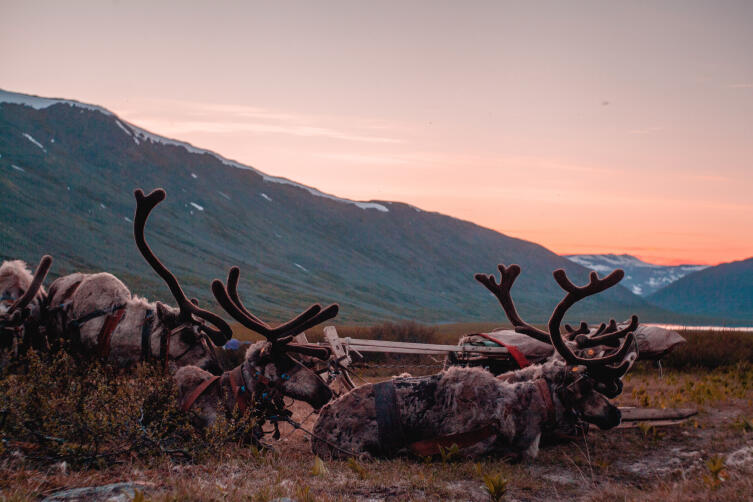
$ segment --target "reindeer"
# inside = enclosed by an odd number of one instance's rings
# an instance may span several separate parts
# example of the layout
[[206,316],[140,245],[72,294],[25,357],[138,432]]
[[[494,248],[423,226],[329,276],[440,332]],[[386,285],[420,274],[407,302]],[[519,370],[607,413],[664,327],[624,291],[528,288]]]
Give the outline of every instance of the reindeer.
[[0,349],[13,349],[14,354],[28,347],[39,348],[43,346],[42,332],[40,324],[42,315],[42,306],[46,297],[46,293],[42,284],[52,263],[52,258],[48,255],[44,255],[36,269],[33,276],[24,262],[20,260],[6,261],[0,267]]
[[553,277],[567,293],[551,315],[548,328],[552,345],[562,358],[497,377],[479,368],[453,367],[439,374],[425,377],[399,377],[386,382],[361,386],[333,401],[323,408],[313,429],[312,451],[321,457],[374,456],[391,456],[407,450],[422,456],[437,454],[441,448],[455,444],[469,457],[490,454],[506,456],[514,460],[536,457],[541,433],[581,418],[605,430],[617,426],[622,418],[619,409],[610,403],[600,389],[609,387],[626,373],[635,354],[633,333],[628,333],[620,347],[611,354],[599,357],[583,357],[575,353],[561,334],[560,325],[567,310],[579,300],[602,291],[616,284],[615,273],[601,280],[594,272],[586,286],[578,287],[571,283],[563,270],[556,270]]
[[211,283],[213,294],[225,311],[244,326],[264,336],[267,340],[254,343],[247,348],[244,363],[218,377],[194,366],[184,366],[175,373],[181,407],[186,411],[193,408],[196,426],[205,427],[214,423],[223,406],[225,410],[232,410],[237,407],[241,413],[252,412],[262,423],[270,417],[275,425],[275,436],[279,437],[276,422],[291,415],[285,408],[283,396],[304,401],[317,410],[332,399],[332,392],[322,378],[291,355],[295,353],[327,360],[331,356],[328,349],[314,345],[292,343],[293,338],[305,330],[336,316],[339,309],[338,305],[333,304],[323,309],[319,304],[312,305],[298,316],[274,328],[248,311],[239,298],[237,288],[240,270],[234,266],[229,272],[227,286],[217,279]]
[[223,372],[215,351],[215,345],[223,345],[231,337],[231,328],[221,317],[199,307],[187,298],[176,278],[156,256],[145,240],[144,232],[147,218],[155,206],[166,198],[165,190],[157,189],[145,196],[141,189],[134,192],[137,204],[134,220],[134,236],[138,249],[147,262],[167,284],[178,305],[177,309],[159,302],[151,302],[131,294],[126,286],[112,274],[106,273],[89,274],[77,273],[62,277],[52,283],[47,302],[47,314],[48,331],[57,334],[58,338],[67,341],[74,353],[91,355],[123,367],[131,366],[139,362],[159,360],[165,368],[194,365],[217,374]]

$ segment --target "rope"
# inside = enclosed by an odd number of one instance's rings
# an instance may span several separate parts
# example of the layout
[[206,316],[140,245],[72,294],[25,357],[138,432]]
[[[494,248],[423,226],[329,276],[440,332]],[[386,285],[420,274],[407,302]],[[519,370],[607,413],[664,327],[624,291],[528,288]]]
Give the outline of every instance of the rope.
[[348,455],[353,457],[360,458],[362,455],[351,450],[346,449],[339,446],[327,440],[316,435],[312,432],[306,429],[299,423],[289,417],[278,417],[279,421],[283,421],[287,422],[291,425],[296,429],[300,430],[307,434],[311,437],[326,444],[335,449]]
[[400,364],[373,363],[368,365],[364,364],[363,365],[359,364],[359,368],[360,367],[367,369],[372,368],[389,368],[393,369],[398,368],[404,368],[408,367],[413,368],[443,368],[444,364],[412,364],[408,363]]

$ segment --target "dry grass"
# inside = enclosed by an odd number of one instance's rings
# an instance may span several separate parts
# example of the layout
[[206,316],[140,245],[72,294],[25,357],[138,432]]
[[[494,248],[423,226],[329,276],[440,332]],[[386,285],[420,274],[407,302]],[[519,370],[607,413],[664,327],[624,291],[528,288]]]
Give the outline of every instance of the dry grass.
[[[487,487],[489,480],[496,480],[500,485],[499,500],[666,501],[748,500],[753,492],[753,463],[731,465],[726,461],[731,453],[749,447],[753,458],[753,365],[735,362],[715,369],[665,368],[663,377],[649,365],[639,365],[626,377],[625,390],[617,400],[621,406],[697,407],[700,414],[684,424],[667,427],[626,428],[608,431],[592,430],[584,439],[564,444],[544,446],[535,462],[513,465],[491,458],[474,461],[451,458],[430,463],[414,458],[361,462],[326,461],[316,466],[305,434],[284,425],[282,439],[274,444],[274,452],[264,453],[233,441],[212,441],[212,450],[188,460],[154,451],[147,455],[124,455],[105,465],[39,462],[7,446],[0,455],[0,500],[35,500],[61,489],[136,480],[153,484],[144,494],[144,500],[223,500],[268,501],[285,495],[299,501],[402,500],[493,500]],[[306,404],[294,403],[294,415],[310,429],[315,419]]]
[[[270,500],[284,495],[299,500],[490,500],[482,477],[493,476],[508,480],[507,492],[502,500],[743,500],[753,491],[753,480],[745,471],[727,466],[714,476],[707,462],[722,458],[746,445],[753,447],[753,427],[744,425],[753,415],[753,392],[749,366],[701,373],[671,371],[660,380],[654,371],[640,371],[630,377],[619,403],[625,405],[641,405],[645,395],[652,406],[671,395],[683,395],[678,404],[697,404],[701,411],[697,418],[682,425],[645,431],[637,428],[590,432],[588,437],[573,443],[544,447],[535,463],[512,465],[493,459],[426,462],[412,458],[367,462],[324,462],[325,472],[313,470],[315,462],[304,434],[287,427],[272,453],[260,453],[255,449],[226,442],[199,462],[178,462],[168,456],[123,458],[113,465],[76,470],[53,462],[43,466],[7,451],[0,464],[0,494],[7,500],[33,500],[60,489],[132,480],[153,483],[145,498],[149,500]],[[305,404],[296,404],[293,409],[300,420],[310,413]],[[683,392],[691,384],[707,389],[697,394]],[[310,428],[313,416],[305,422]]]

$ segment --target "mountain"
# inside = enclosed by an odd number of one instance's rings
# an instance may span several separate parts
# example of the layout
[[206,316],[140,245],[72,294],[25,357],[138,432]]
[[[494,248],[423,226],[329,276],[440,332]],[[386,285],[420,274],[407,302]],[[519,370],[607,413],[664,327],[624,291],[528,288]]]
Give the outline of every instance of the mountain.
[[742,321],[749,326],[753,325],[753,257],[744,260],[721,264],[689,275],[681,279],[649,296],[648,300],[660,306],[679,312],[709,315],[723,319],[732,324],[738,324]]
[[603,274],[616,268],[622,268],[626,274],[622,284],[636,294],[645,297],[689,274],[707,268],[705,265],[689,265],[667,266],[651,264],[627,254],[618,255],[612,254],[586,254],[582,255],[565,255],[566,258],[587,268]]
[[[0,91],[0,196],[4,204],[0,220],[0,259],[21,258],[34,263],[46,252],[55,256],[51,277],[74,271],[110,271],[122,279],[135,294],[171,301],[166,287],[139,255],[132,238],[133,188],[165,187],[168,199],[156,208],[147,226],[147,241],[180,280],[188,294],[214,306],[208,287],[212,278],[224,278],[231,265],[241,266],[241,293],[249,309],[265,318],[280,320],[314,302],[339,302],[342,321],[357,322],[404,319],[433,322],[505,319],[495,299],[473,279],[474,272],[494,272],[498,263],[519,263],[524,271],[513,291],[522,314],[533,321],[544,322],[563,294],[550,275],[553,270],[564,267],[575,282],[585,282],[588,270],[532,242],[512,238],[477,225],[401,203],[378,201],[359,202],[338,198],[283,178],[273,177],[209,151],[150,133],[97,106]],[[575,314],[594,320],[612,317],[622,319],[635,311],[645,319],[674,320],[668,315],[620,286],[578,305]]]

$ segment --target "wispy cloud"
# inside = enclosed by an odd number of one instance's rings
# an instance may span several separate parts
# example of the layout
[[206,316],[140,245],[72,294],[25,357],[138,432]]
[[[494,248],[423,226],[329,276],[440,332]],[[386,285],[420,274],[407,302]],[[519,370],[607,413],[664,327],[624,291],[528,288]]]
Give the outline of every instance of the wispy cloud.
[[354,142],[379,143],[403,143],[402,139],[385,135],[390,129],[389,125],[377,120],[346,117],[320,116],[308,114],[291,113],[255,107],[174,100],[150,100],[144,103],[132,103],[130,109],[121,112],[132,121],[163,134],[178,135],[196,132],[222,134],[242,133],[263,134],[276,134],[303,137],[319,137]]
[[342,153],[322,153],[315,156],[322,158],[359,164],[392,165],[401,165],[410,164],[409,160],[398,156],[362,154]]
[[753,83],[734,83],[736,84],[731,84],[727,85],[728,88],[739,89],[748,89],[753,88]]

